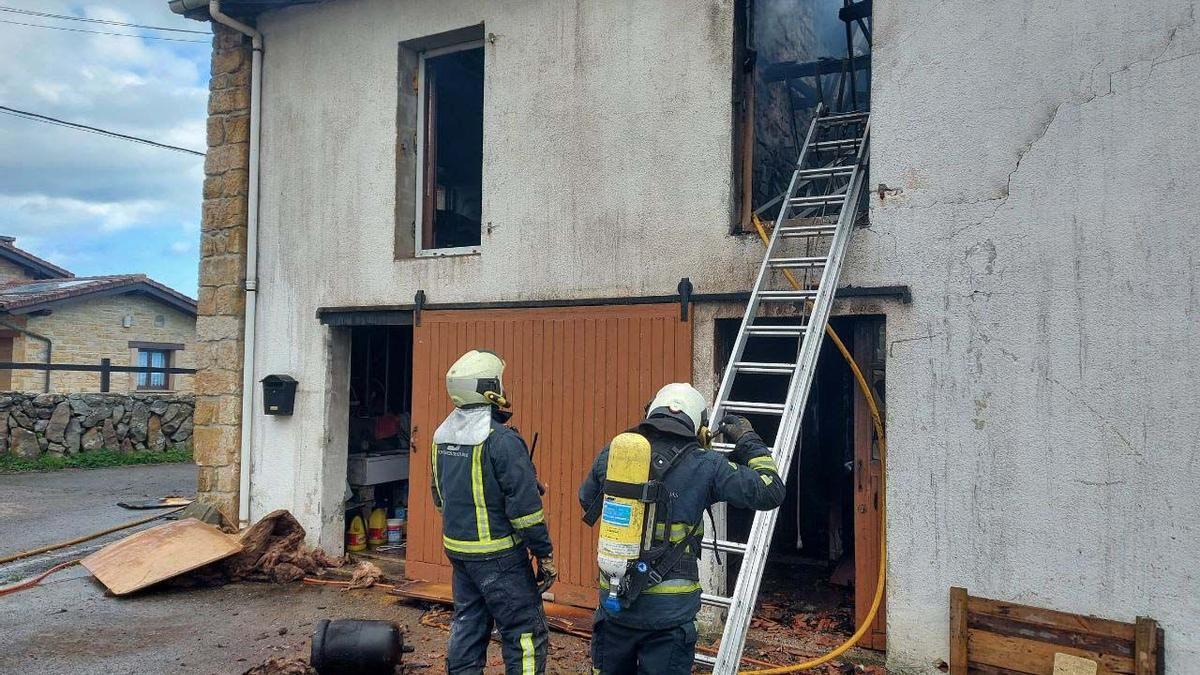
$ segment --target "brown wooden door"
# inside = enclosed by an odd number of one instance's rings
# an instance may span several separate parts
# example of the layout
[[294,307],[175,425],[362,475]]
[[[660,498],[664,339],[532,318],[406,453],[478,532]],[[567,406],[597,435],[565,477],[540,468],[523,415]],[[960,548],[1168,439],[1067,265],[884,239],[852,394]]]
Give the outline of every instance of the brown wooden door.
[[[880,500],[883,487],[883,473],[872,420],[866,399],[856,384],[853,418],[854,431],[855,571],[855,626],[861,625],[871,606],[877,585],[881,539],[883,535],[880,517]],[[884,402],[883,398],[884,354],[882,350],[882,319],[865,319],[854,322],[852,352],[861,371],[875,392],[876,400],[882,415]],[[871,628],[860,642],[861,646],[879,650],[886,649],[886,628],[885,606],[881,606]]]
[[600,448],[616,434],[638,422],[646,404],[663,383],[692,380],[692,323],[679,321],[679,306],[663,304],[569,308],[423,311],[414,332],[413,415],[409,535],[406,566],[408,578],[437,582],[449,581],[450,570],[441,545],[441,518],[432,506],[429,485],[429,449],[433,430],[452,409],[443,384],[446,370],[462,353],[473,348],[491,349],[507,360],[504,383],[513,403],[513,423],[528,442],[540,435],[534,459],[539,477],[549,487],[544,503],[561,578],[553,589],[556,601],[594,607],[596,595],[595,532],[582,523],[576,492]]

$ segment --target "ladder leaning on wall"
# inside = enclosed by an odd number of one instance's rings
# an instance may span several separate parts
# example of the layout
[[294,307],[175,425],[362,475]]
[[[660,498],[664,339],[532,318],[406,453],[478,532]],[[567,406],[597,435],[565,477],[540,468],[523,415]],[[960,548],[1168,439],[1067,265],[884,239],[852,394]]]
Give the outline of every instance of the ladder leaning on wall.
[[[779,417],[778,431],[770,445],[780,475],[786,479],[791,464],[847,244],[862,195],[869,154],[869,112],[829,114],[821,104],[811,122],[769,242],[713,406],[712,419],[719,421],[724,414]],[[706,538],[704,548],[743,557],[733,593],[726,597],[702,593],[702,603],[729,611],[716,657],[697,654],[696,661],[722,675],[736,673],[755,604],[778,511],[756,512],[746,543]],[[789,378],[784,400],[730,400],[738,375],[765,375]],[[749,340],[793,340],[797,342],[795,363],[743,361],[743,355]],[[787,324],[759,321],[767,315],[769,306],[784,304],[800,308]],[[714,449],[729,452],[733,445],[714,442]],[[799,289],[793,287],[792,280],[799,280]]]

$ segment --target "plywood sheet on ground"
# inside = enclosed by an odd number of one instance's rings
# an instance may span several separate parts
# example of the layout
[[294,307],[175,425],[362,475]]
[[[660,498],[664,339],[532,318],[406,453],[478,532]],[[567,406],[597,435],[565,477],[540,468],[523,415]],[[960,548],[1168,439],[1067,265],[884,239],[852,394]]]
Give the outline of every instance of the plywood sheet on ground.
[[186,519],[167,523],[134,534],[107,546],[83,559],[81,564],[116,595],[125,595],[240,552],[243,548],[236,538],[196,519]]

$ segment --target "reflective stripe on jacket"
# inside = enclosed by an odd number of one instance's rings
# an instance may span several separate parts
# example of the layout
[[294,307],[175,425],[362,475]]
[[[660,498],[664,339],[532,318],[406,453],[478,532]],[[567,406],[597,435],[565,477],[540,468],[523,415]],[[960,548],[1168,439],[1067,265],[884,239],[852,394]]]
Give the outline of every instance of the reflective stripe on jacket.
[[480,559],[500,556],[524,543],[535,556],[551,555],[552,549],[533,466],[525,443],[517,433],[493,420],[490,435],[481,443],[474,446],[445,443],[433,445],[431,486],[434,504],[443,518],[443,544],[449,557],[464,559]]

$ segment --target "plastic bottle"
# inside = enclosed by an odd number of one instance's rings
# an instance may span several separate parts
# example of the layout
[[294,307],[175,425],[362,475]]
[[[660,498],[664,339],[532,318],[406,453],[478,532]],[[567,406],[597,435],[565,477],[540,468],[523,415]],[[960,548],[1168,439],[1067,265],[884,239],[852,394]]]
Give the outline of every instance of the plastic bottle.
[[366,534],[366,530],[361,516],[355,515],[352,519],[347,529],[346,536],[346,548],[348,551],[357,552],[365,550],[367,546]]
[[372,546],[379,546],[387,543],[387,519],[386,510],[382,508],[377,508],[372,510],[367,523],[367,543]]

